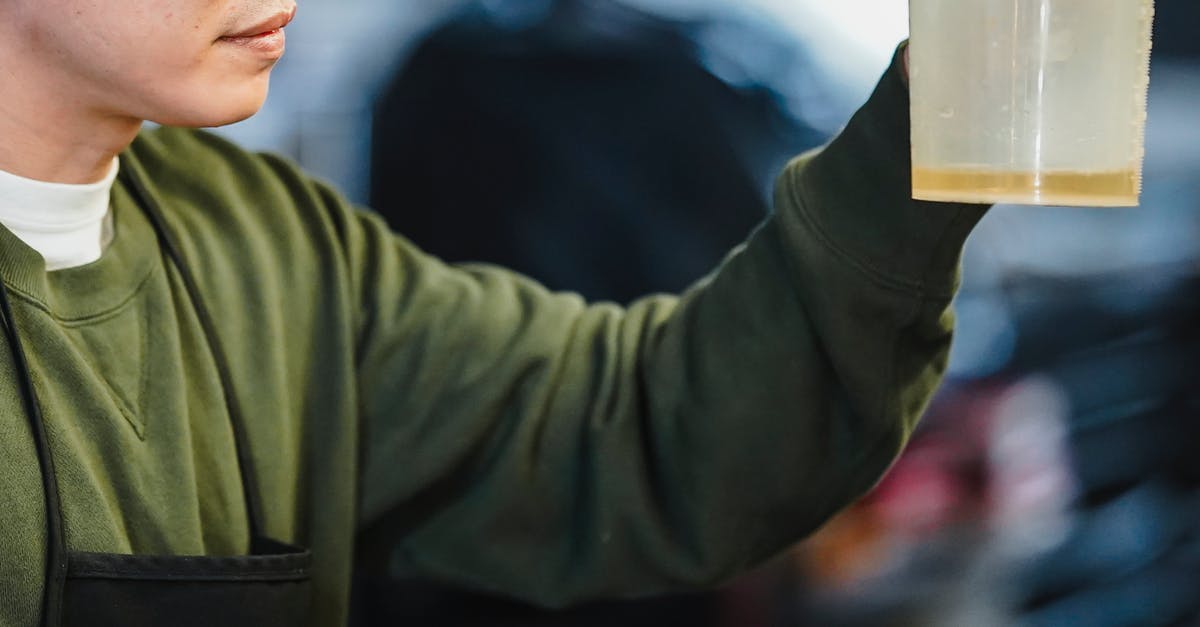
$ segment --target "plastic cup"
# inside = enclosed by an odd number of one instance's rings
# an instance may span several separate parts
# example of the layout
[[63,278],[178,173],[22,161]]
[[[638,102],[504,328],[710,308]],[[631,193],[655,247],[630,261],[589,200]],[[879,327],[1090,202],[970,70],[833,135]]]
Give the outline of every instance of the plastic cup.
[[1047,205],[1136,206],[1140,195],[1154,0],[910,0],[910,74],[912,134],[913,197],[920,200]]

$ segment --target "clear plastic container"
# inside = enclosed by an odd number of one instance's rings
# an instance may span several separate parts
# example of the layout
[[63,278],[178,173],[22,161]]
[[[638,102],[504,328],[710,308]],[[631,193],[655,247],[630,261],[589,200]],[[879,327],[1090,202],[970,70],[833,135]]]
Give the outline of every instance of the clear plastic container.
[[912,100],[913,197],[921,200],[1050,205],[1105,206],[1137,206],[1140,193],[1154,0],[910,0],[910,81]]

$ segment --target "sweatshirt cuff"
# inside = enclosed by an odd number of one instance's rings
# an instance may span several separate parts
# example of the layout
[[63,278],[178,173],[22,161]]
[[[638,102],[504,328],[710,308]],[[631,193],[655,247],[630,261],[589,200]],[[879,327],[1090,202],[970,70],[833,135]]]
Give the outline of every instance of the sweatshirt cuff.
[[930,296],[950,298],[957,289],[961,254],[966,238],[990,205],[927,202],[912,200],[909,95],[903,72],[903,43],[868,102],[855,114],[843,132],[821,151],[803,155],[791,163],[780,178],[778,193],[781,202],[794,206],[815,237],[880,283]]

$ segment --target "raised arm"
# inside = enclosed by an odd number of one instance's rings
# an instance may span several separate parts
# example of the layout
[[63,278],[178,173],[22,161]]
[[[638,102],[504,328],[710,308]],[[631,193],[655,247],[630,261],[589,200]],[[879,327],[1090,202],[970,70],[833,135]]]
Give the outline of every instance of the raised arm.
[[366,551],[382,557],[392,574],[426,576],[553,605],[603,596],[641,595],[719,582],[797,541],[872,486],[901,449],[945,370],[952,325],[950,309],[962,244],[985,208],[909,200],[907,94],[897,60],[867,104],[832,145],[792,162],[779,180],[775,212],[716,271],[679,297],[650,297],[624,309],[548,292],[530,281],[493,267],[449,267],[419,252],[365,213],[348,220],[345,236],[361,305],[360,391],[365,432],[361,519]]

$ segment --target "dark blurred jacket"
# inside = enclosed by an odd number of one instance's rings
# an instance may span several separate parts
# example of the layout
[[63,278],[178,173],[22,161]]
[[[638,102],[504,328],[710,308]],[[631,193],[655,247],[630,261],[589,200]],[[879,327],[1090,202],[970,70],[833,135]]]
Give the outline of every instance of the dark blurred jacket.
[[374,126],[371,204],[398,230],[435,255],[454,261],[488,260],[531,275],[553,288],[568,288],[595,299],[626,301],[649,292],[677,291],[706,272],[765,215],[771,178],[788,157],[823,140],[819,133],[785,117],[767,90],[748,92],[730,88],[703,69],[685,25],[672,24],[608,2],[568,1],[555,3],[542,20],[522,29],[506,26],[482,10],[471,10],[427,38],[378,103]]

